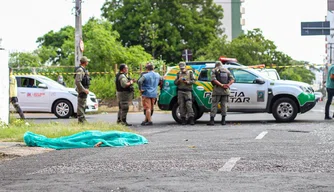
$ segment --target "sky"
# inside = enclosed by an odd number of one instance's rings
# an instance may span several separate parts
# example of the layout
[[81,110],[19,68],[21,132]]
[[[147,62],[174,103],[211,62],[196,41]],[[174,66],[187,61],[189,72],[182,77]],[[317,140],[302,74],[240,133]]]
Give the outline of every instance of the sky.
[[[312,21],[324,21],[327,14],[327,0],[245,0],[242,7],[245,7],[245,13],[242,17],[246,19],[246,25],[242,28],[245,30],[250,30],[254,28],[260,28],[266,38],[272,40],[278,48],[278,50],[290,55],[294,59],[308,61],[312,63],[323,64],[325,56],[325,36],[301,36],[301,22]],[[3,38],[2,46],[11,51],[31,51],[37,48],[36,40],[51,30],[56,31],[67,25],[75,26],[75,18],[73,14],[74,0],[0,0],[0,38]],[[100,17],[101,13],[100,9],[106,0],[84,0],[82,6],[82,15],[83,25],[87,22],[90,17]]]

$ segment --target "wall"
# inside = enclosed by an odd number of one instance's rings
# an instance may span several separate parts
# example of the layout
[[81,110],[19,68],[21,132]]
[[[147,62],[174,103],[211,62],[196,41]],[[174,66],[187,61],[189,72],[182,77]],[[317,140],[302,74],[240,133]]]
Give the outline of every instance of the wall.
[[1,86],[0,93],[0,121],[4,122],[4,123],[8,124],[9,120],[9,79],[8,60],[8,52],[5,50],[1,50],[1,43],[0,46],[0,88]]

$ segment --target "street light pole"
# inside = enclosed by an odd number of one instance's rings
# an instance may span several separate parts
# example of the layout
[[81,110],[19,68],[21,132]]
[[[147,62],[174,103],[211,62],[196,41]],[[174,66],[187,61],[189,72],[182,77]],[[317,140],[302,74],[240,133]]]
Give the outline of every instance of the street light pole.
[[82,0],[75,0],[75,65],[77,68],[80,64],[80,59],[82,56],[82,51],[84,51],[80,48],[80,44],[82,43],[82,11],[81,6]]

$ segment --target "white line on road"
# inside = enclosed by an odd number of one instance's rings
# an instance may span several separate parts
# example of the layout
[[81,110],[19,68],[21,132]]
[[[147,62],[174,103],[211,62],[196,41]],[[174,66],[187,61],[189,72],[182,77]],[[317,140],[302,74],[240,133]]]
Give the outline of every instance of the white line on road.
[[218,170],[218,171],[225,172],[230,172],[236,164],[238,160],[239,161],[241,158],[239,157],[234,157],[232,158],[231,158],[225,163],[223,167]]
[[269,131],[265,131],[261,133],[254,139],[262,139],[268,132]]

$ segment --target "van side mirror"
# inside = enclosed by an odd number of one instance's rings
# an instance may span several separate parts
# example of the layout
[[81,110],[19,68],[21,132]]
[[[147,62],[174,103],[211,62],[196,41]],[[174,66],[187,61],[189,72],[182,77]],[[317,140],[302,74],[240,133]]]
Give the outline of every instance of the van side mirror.
[[44,84],[39,84],[38,87],[39,88],[47,89],[48,87]]
[[264,80],[260,78],[256,78],[254,82],[257,84],[264,84],[266,82]]

